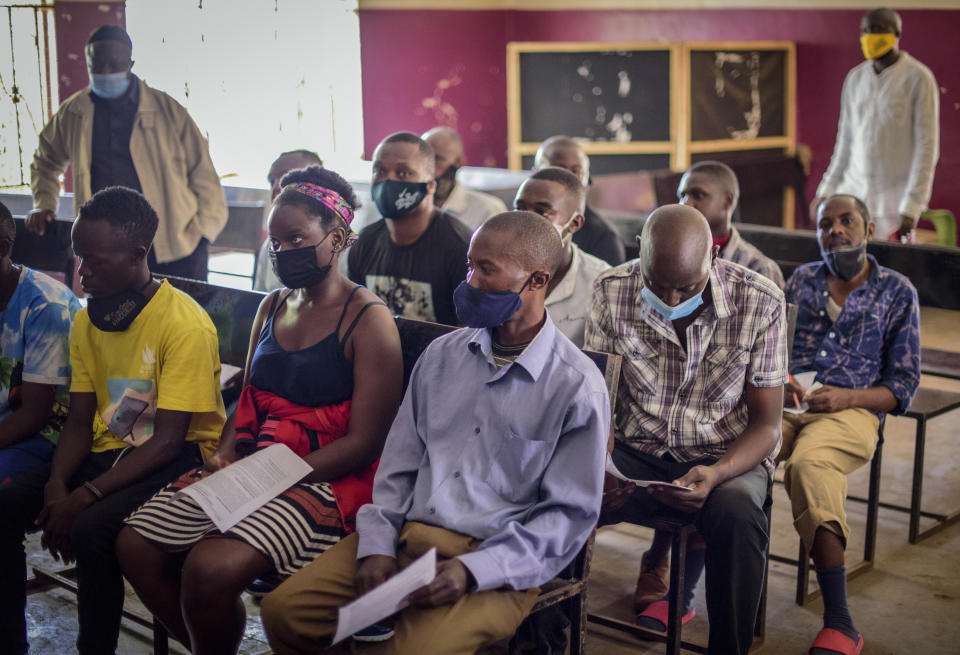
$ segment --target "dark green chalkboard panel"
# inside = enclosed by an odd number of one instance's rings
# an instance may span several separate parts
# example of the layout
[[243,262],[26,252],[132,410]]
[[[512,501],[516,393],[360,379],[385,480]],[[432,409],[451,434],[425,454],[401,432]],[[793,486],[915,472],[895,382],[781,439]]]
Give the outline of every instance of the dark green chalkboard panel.
[[[594,154],[589,156],[591,175],[635,172],[640,171],[670,169],[670,154],[663,154]],[[524,170],[532,169],[534,158],[533,154],[522,157],[522,165]]]
[[690,65],[691,137],[693,141],[706,141],[728,139],[750,139],[785,136],[787,132],[785,98],[788,53],[784,50],[690,50]]
[[638,141],[670,141],[670,50],[652,50],[572,52],[521,52],[519,56],[521,142],[536,143],[558,133],[595,141],[637,142]]

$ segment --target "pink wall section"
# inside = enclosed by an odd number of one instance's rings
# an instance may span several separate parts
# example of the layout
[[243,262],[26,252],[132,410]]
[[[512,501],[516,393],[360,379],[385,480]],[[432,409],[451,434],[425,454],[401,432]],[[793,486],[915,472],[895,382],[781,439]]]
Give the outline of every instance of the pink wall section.
[[[86,67],[85,48],[86,41],[92,31],[103,24],[114,24],[125,26],[125,1],[115,2],[101,2],[93,3],[81,2],[57,3],[54,8],[58,75],[58,93],[61,102],[88,85],[89,80]],[[64,178],[64,187],[67,192],[72,192],[72,175],[69,168]]]
[[[788,40],[797,42],[797,139],[813,149],[810,195],[829,161],[835,136],[841,86],[847,70],[862,60],[858,40],[859,10],[553,11],[367,11],[360,11],[366,155],[389,133],[405,129],[421,132],[438,123],[455,126],[465,139],[469,164],[505,166],[507,129],[505,55],[508,41]],[[954,63],[956,33],[960,23],[960,10],[913,10],[901,12],[904,22],[903,48],[931,68],[941,88],[941,150],[931,206],[960,210],[960,123],[960,69]]]
[[55,20],[59,97],[61,101],[88,85],[85,55],[85,43],[91,32],[98,27],[105,24],[125,25],[125,2],[121,0],[112,2],[79,2],[57,3],[54,8]]

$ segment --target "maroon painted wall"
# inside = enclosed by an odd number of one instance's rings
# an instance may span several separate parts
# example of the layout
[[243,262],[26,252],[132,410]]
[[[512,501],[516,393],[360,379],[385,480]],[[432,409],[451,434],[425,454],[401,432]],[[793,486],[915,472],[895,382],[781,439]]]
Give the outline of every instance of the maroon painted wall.
[[[86,41],[92,31],[103,24],[114,24],[125,26],[125,1],[116,2],[79,2],[57,3],[54,8],[59,98],[61,102],[88,85],[89,81],[86,65],[85,50]],[[72,192],[72,173],[68,169],[64,178],[64,187],[66,192]]]
[[125,1],[108,2],[60,2],[54,6],[59,97],[61,101],[88,85],[85,55],[85,43],[91,32],[98,27],[105,24],[113,24],[125,26]]
[[[814,11],[810,10],[542,11],[432,11],[360,10],[366,156],[386,134],[405,128],[419,133],[438,123],[454,126],[464,136],[469,164],[505,166],[507,132],[505,54],[508,41],[624,41],[787,40],[797,42],[797,140],[812,147],[813,161],[808,191],[811,195],[828,163],[835,137],[841,87],[846,72],[862,59],[857,35],[861,10]],[[944,45],[955,43],[960,17],[958,10],[902,10],[904,25],[903,48],[931,68],[941,88],[941,150],[931,205],[960,212],[960,124],[960,68],[955,65],[956,48]]]

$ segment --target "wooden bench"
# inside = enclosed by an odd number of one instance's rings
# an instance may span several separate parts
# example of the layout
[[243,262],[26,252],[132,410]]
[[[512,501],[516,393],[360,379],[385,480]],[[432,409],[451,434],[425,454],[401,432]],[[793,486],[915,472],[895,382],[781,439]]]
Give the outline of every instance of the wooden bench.
[[[960,287],[956,283],[960,278],[960,248],[899,243],[886,241],[871,241],[866,250],[876,258],[878,263],[908,277],[917,289],[920,305],[947,309],[960,310]],[[737,227],[744,239],[760,249],[765,255],[778,262],[786,278],[799,264],[820,261],[821,257],[815,231],[809,230],[794,230],[739,223]]]
[[933,348],[921,348],[921,372],[925,374],[952,379],[960,379],[960,352],[947,351]]
[[[879,507],[909,514],[908,538],[909,544],[915,544],[960,521],[960,509],[944,514],[931,512],[922,510],[922,485],[923,487],[926,425],[929,420],[960,408],[960,393],[923,387],[920,387],[909,409],[904,416],[916,420],[914,456],[910,506],[877,501]],[[920,517],[934,519],[934,525],[924,530],[920,530]],[[872,500],[854,496],[848,496],[854,500],[868,503]]]

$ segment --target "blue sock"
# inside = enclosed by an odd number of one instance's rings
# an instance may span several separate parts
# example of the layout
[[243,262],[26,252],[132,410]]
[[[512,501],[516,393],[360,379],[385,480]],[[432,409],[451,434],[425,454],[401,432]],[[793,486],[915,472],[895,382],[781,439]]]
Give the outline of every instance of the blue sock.
[[[856,643],[859,634],[853,624],[847,603],[846,586],[846,574],[845,565],[831,569],[818,569],[816,573],[824,603],[824,609],[823,624],[825,628],[831,628],[844,634]],[[824,653],[833,652],[816,649],[812,653]]]
[[[686,615],[692,610],[697,585],[704,569],[705,549],[700,548],[693,550],[688,550],[686,554],[686,562],[684,574],[684,588],[679,597],[683,607],[682,615]],[[653,630],[662,632],[666,631],[667,626],[659,621],[650,617],[640,616],[637,620],[637,625]],[[661,600],[668,600],[668,596],[664,596]]]

